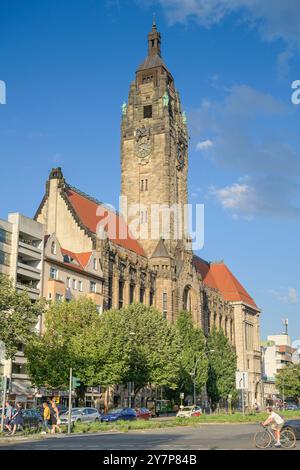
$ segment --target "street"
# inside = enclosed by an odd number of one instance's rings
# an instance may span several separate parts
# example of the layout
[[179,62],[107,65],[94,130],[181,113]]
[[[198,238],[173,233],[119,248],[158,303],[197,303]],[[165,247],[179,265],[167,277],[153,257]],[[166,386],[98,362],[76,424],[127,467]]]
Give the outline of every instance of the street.
[[[48,437],[38,440],[30,439],[13,441],[13,438],[8,441],[0,440],[0,450],[111,450],[174,450],[254,450],[253,438],[254,434],[260,427],[256,424],[213,424],[211,425],[204,425],[196,428],[188,427],[168,428],[148,431],[144,430],[125,433],[110,433],[84,434],[68,436],[64,435],[58,435],[54,437]],[[295,448],[300,449],[300,440]]]

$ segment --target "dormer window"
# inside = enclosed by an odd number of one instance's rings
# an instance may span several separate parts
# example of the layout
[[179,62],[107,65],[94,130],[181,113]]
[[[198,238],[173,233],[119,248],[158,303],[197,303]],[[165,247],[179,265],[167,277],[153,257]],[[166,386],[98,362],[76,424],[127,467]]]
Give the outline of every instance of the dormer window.
[[96,270],[97,270],[97,260],[95,257],[93,260],[93,269]]

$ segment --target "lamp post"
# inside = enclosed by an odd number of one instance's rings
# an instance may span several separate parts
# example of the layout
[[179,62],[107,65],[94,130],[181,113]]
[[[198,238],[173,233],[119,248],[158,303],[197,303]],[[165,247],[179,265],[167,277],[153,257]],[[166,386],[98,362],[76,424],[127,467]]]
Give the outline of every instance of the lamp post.
[[[132,402],[132,381],[128,382],[128,407],[131,408]],[[130,343],[134,339],[135,333],[136,332],[131,332],[129,333],[130,337]]]
[[204,352],[196,359],[193,371],[189,374],[193,377],[193,399],[195,405],[196,403],[196,376],[197,366],[200,360],[207,354],[215,352],[215,350],[210,350],[205,352]]

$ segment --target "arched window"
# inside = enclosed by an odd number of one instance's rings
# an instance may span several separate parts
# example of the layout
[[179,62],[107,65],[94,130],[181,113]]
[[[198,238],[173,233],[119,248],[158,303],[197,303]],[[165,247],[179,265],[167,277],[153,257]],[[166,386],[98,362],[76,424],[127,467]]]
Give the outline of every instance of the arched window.
[[51,253],[54,255],[56,255],[57,251],[56,246],[56,244],[54,240],[51,244]]
[[186,311],[191,312],[191,306],[192,308],[191,301],[191,296],[190,287],[188,286],[186,286],[183,293],[183,309]]

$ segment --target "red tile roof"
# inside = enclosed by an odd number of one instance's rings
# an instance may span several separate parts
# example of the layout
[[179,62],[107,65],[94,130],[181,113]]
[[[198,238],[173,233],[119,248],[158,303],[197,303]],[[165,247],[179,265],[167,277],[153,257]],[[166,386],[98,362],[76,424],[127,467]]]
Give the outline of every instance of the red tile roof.
[[[108,238],[113,242],[144,257],[145,253],[139,242],[132,237],[126,224],[123,218],[119,215],[110,210],[91,198],[78,192],[73,188],[66,188],[66,195],[73,208],[81,221],[91,232],[96,234],[99,222],[105,218],[109,217],[110,220],[114,221],[115,232]],[[101,215],[97,215],[97,210],[100,206],[101,211]],[[123,233],[125,234],[124,239],[119,235]],[[107,231],[107,225],[103,228]]]
[[61,248],[61,252],[63,256],[66,255],[75,260],[79,265],[78,267],[85,268],[91,256],[92,252],[75,253],[63,248]]
[[193,260],[196,270],[201,274],[203,281],[207,286],[218,290],[223,296],[225,300],[234,302],[235,301],[241,301],[257,309],[258,308],[253,299],[228,268],[223,262],[215,263],[209,263],[196,256],[195,256]]

